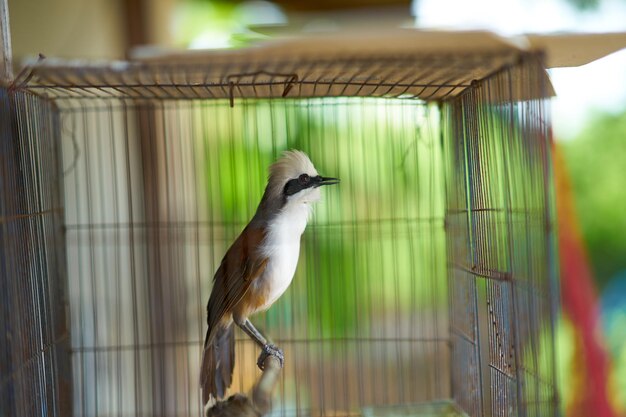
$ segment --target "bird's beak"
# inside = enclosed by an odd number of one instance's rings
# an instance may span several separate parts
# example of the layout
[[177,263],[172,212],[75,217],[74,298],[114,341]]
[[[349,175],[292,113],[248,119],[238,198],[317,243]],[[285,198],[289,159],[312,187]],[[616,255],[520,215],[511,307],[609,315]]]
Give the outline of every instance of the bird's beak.
[[340,179],[336,178],[326,177],[321,177],[320,182],[319,180],[318,186],[327,185],[337,184],[340,183]]

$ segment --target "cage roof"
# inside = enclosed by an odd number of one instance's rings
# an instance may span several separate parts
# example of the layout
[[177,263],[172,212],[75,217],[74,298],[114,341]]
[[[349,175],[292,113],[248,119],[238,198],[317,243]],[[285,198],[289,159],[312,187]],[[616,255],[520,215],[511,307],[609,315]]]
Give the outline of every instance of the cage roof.
[[[504,69],[512,68],[525,59],[540,61],[542,67],[574,66],[585,64],[626,46],[626,33],[571,35],[532,35],[507,39],[485,31],[458,32],[405,29],[396,31],[321,34],[280,39],[237,50],[164,52],[139,54],[132,60],[99,63],[45,59],[24,68],[13,83],[13,88],[22,88],[53,99],[124,98],[133,99],[197,99],[218,98],[234,100],[240,97],[314,97],[355,96],[416,98],[426,100],[443,100],[457,96],[476,81],[484,79]],[[529,89],[527,85],[517,98],[522,99],[552,96],[554,92],[544,70],[538,80],[534,78],[535,87]],[[521,75],[512,79],[514,84],[528,84]]]

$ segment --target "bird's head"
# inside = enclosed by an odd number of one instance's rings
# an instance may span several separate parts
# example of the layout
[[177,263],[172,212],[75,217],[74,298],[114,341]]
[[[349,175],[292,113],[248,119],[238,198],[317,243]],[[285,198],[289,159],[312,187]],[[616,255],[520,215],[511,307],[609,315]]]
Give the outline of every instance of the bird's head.
[[283,152],[283,156],[270,166],[269,175],[268,190],[272,198],[278,198],[286,204],[297,203],[310,203],[320,200],[320,194],[319,187],[323,185],[335,184],[339,183],[339,179],[320,176],[308,156],[303,152],[296,150]]

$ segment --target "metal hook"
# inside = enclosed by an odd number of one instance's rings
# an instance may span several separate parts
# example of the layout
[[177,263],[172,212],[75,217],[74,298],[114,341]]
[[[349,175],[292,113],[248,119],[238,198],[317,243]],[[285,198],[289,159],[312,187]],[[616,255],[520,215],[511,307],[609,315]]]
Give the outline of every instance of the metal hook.
[[[32,63],[31,65],[25,66],[18,74],[15,78],[9,87],[9,91],[14,91],[20,89],[29,82],[33,75],[33,67]],[[39,52],[37,61],[35,65],[40,63],[47,58],[45,55]],[[20,78],[23,78],[20,82]]]
[[229,81],[229,93],[230,107],[233,108],[234,106],[234,97],[233,93],[234,87],[234,83],[231,81]]
[[[294,73],[278,73],[262,70],[260,70],[255,72],[249,73],[231,74],[226,77],[229,87],[229,94],[230,108],[234,107],[234,89],[235,85],[238,85],[238,80],[244,77],[253,77],[252,85],[254,84],[256,77],[260,75],[266,75],[272,77],[284,77],[287,79],[283,82],[284,88],[281,97],[286,97],[293,87],[293,85],[299,81],[298,75]],[[234,82],[233,79],[237,79]]]

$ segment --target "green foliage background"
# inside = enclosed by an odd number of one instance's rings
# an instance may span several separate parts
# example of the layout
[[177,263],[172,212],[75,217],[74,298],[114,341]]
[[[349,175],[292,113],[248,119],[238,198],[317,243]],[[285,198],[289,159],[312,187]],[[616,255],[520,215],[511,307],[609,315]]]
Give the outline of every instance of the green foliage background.
[[[268,167],[285,149],[301,149],[309,155],[322,175],[339,177],[343,181],[339,186],[324,188],[322,202],[316,205],[313,217],[303,237],[300,263],[291,290],[279,302],[279,306],[266,312],[266,326],[297,333],[287,336],[334,338],[355,336],[374,337],[382,326],[372,326],[373,321],[386,320],[436,308],[447,309],[445,288],[444,193],[437,106],[431,105],[416,105],[416,101],[337,98],[333,99],[275,100],[239,100],[232,109],[226,101],[199,102],[191,106],[194,122],[201,133],[195,152],[203,179],[197,194],[204,195],[213,235],[224,246],[214,249],[220,255],[253,215],[265,187]],[[284,320],[299,320],[292,316],[306,315],[307,325],[292,328]]]
[[619,114],[597,114],[587,128],[574,140],[562,143],[567,166],[571,179],[577,212],[583,235],[592,263],[599,288],[602,289],[610,279],[620,271],[626,270],[626,113]]

